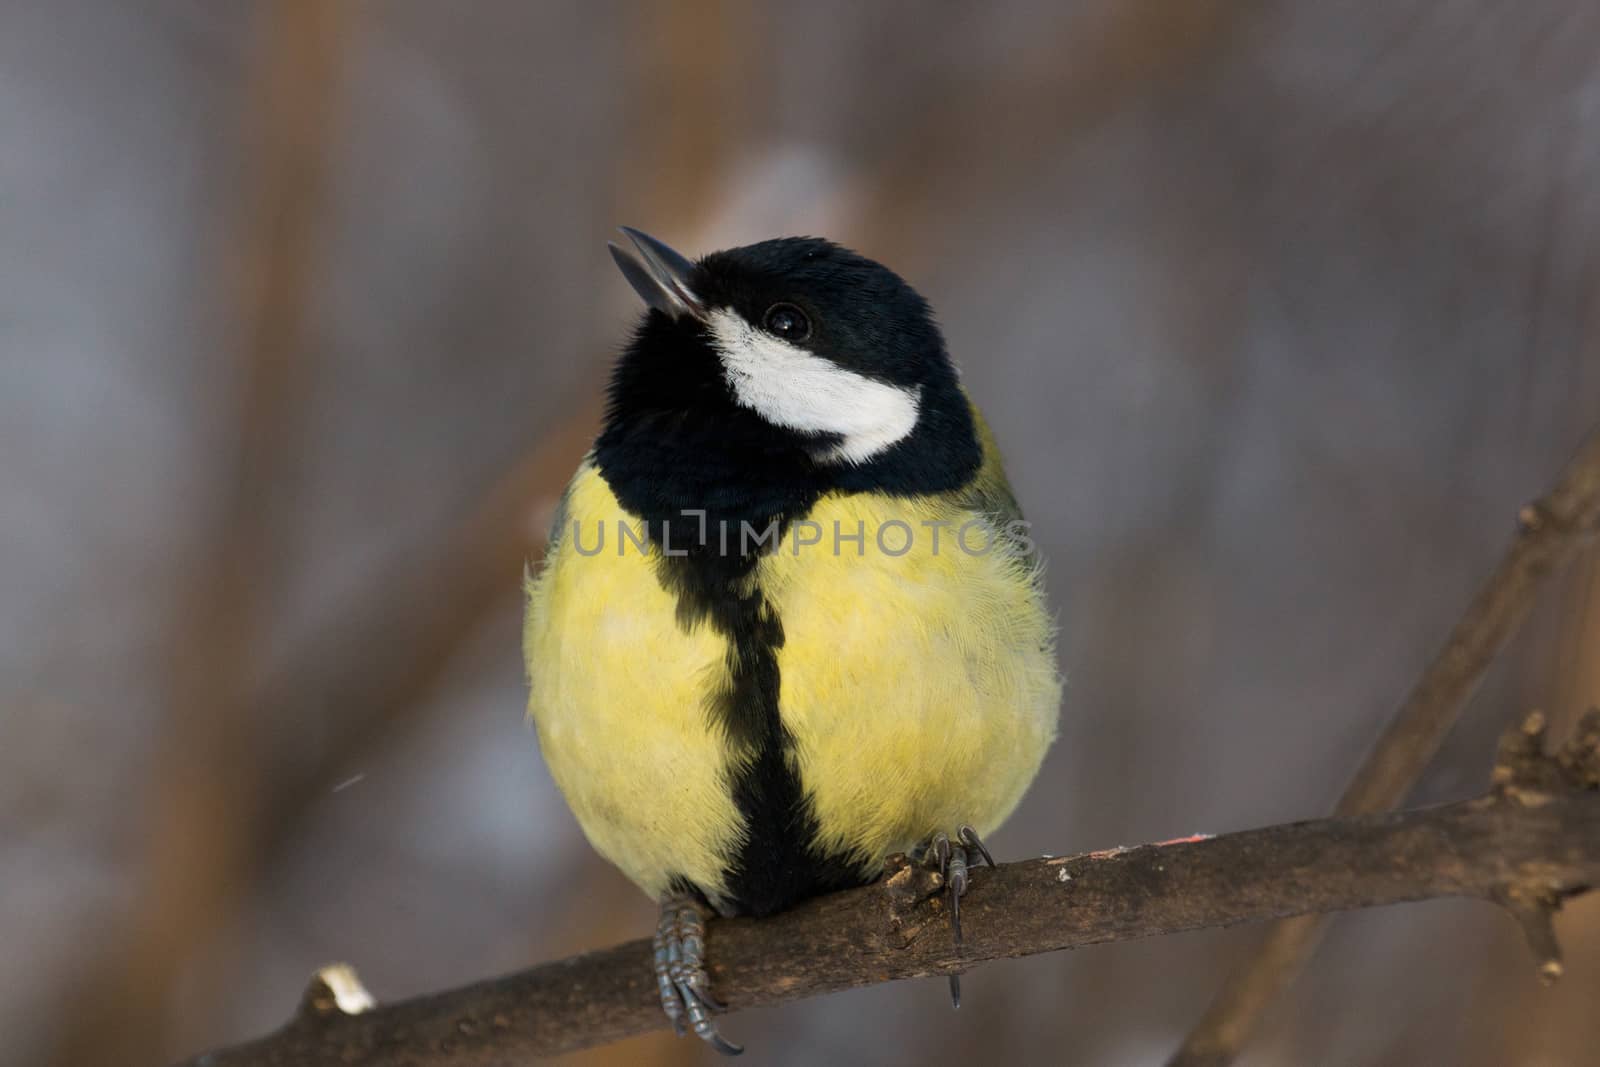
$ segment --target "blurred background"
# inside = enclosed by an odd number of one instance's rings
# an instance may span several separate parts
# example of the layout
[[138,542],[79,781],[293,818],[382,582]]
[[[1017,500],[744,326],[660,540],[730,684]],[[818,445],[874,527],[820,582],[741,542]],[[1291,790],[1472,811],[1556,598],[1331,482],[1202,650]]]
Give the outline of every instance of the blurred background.
[[[604,373],[638,306],[604,249],[617,224],[637,225],[691,254],[780,234],[825,234],[893,266],[932,299],[973,394],[990,414],[1049,565],[1068,686],[1060,742],[995,851],[1011,858],[1256,826],[1322,814],[1511,536],[1516,508],[1548,484],[1600,410],[1600,9],[1587,1],[1085,0],[1060,4],[646,2],[11,0],[0,7],[0,945],[0,1062],[151,1065],[280,1026],[318,964],[348,959],[380,1000],[405,997],[647,934],[655,908],[590,852],[548,778],[524,718],[519,636],[522,561],[537,558],[555,498],[594,431]],[[1600,1041],[1600,896],[1563,913],[1568,977],[1544,991],[1510,921],[1483,904],[1439,902],[1347,916],[1246,1057],[1249,1064],[1580,1064]],[[1168,1054],[1257,931],[1239,928],[992,964],[970,975],[959,1015],[938,980],[883,986],[729,1018],[757,1065],[958,1061],[1153,1064]],[[1498,729],[1532,705],[1563,727],[1600,696],[1600,571],[1592,557],[1557,580],[1412,799],[1431,803],[1481,792]],[[699,1043],[660,1034],[570,1058],[584,1065],[706,1063]]]

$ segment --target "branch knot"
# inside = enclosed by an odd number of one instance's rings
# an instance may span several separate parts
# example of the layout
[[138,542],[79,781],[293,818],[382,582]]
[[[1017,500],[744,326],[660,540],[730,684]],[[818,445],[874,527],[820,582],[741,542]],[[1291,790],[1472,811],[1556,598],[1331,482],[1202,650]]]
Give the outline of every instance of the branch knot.
[[[1546,753],[1547,718],[1540,710],[1531,711],[1519,725],[1507,730],[1500,740],[1492,780],[1495,797],[1530,807],[1548,802],[1553,794],[1600,790],[1600,709],[1591,709],[1580,721],[1574,735],[1553,754]],[[1548,884],[1532,878],[1501,886],[1490,896],[1516,920],[1538,964],[1541,980],[1549,985],[1561,977],[1564,969],[1552,919],[1560,907],[1564,895]]]
[[303,996],[295,1019],[296,1023],[317,1023],[342,1015],[357,1015],[375,1008],[378,1004],[365,987],[352,965],[342,963],[333,963],[320,968],[313,977]]

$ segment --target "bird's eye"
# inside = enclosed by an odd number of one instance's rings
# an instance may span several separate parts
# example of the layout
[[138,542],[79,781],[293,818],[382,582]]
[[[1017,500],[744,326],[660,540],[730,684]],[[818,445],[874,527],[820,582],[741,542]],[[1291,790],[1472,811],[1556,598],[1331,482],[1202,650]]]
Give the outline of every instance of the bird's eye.
[[768,309],[763,320],[764,328],[769,332],[790,342],[801,342],[811,333],[811,323],[805,313],[793,304],[779,302]]

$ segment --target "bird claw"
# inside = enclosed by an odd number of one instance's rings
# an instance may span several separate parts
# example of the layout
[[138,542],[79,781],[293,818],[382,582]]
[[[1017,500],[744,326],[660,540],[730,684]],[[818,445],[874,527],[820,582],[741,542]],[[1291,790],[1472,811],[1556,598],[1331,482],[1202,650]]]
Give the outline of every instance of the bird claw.
[[985,864],[991,867],[997,866],[990,852],[975,830],[971,825],[962,825],[958,831],[958,838],[966,847],[974,849],[980,854]]
[[699,901],[689,895],[672,895],[663,899],[654,939],[654,969],[663,1010],[678,1037],[690,1031],[724,1055],[739,1055],[743,1048],[722,1038],[711,1017],[712,1013],[726,1011],[726,1006],[710,994],[710,979],[704,964],[705,914]]
[[[939,873],[946,884],[947,904],[951,917],[952,933],[955,946],[959,949],[963,942],[960,906],[960,899],[967,891],[970,881],[969,870],[971,865],[980,861],[992,867],[996,865],[991,854],[973,827],[964,824],[957,831],[957,844],[953,844],[948,833],[942,830],[934,832],[921,850],[923,861]],[[959,1008],[961,1000],[960,975],[954,973],[948,977],[953,1007]]]

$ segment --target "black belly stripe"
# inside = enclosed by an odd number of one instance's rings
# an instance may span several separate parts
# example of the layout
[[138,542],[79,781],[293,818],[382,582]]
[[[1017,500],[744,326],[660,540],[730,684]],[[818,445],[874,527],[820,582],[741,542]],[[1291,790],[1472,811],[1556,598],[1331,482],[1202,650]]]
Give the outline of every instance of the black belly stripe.
[[746,822],[746,840],[726,874],[736,909],[743,914],[765,915],[786,909],[804,898],[867,882],[871,877],[841,856],[822,853],[816,846],[818,823],[793,762],[793,740],[781,720],[779,709],[781,682],[777,653],[785,641],[780,617],[757,589],[748,606],[749,615],[730,637],[729,674],[733,684],[720,698],[729,704],[723,715],[751,716],[757,729],[753,755],[734,777],[732,795]]
[[866,883],[874,876],[843,856],[825,853],[816,847],[818,824],[793,761],[793,741],[780,717],[781,678],[777,654],[785,642],[782,620],[754,579],[758,558],[691,549],[688,555],[661,558],[657,571],[665,587],[677,597],[677,620],[686,629],[708,624],[727,639],[725,683],[708,695],[708,728],[721,730],[741,757],[731,783],[732,797],[744,820],[745,838],[737,854],[728,858],[725,874],[728,898],[718,902],[729,912],[761,916],[781,911],[810,896]]

